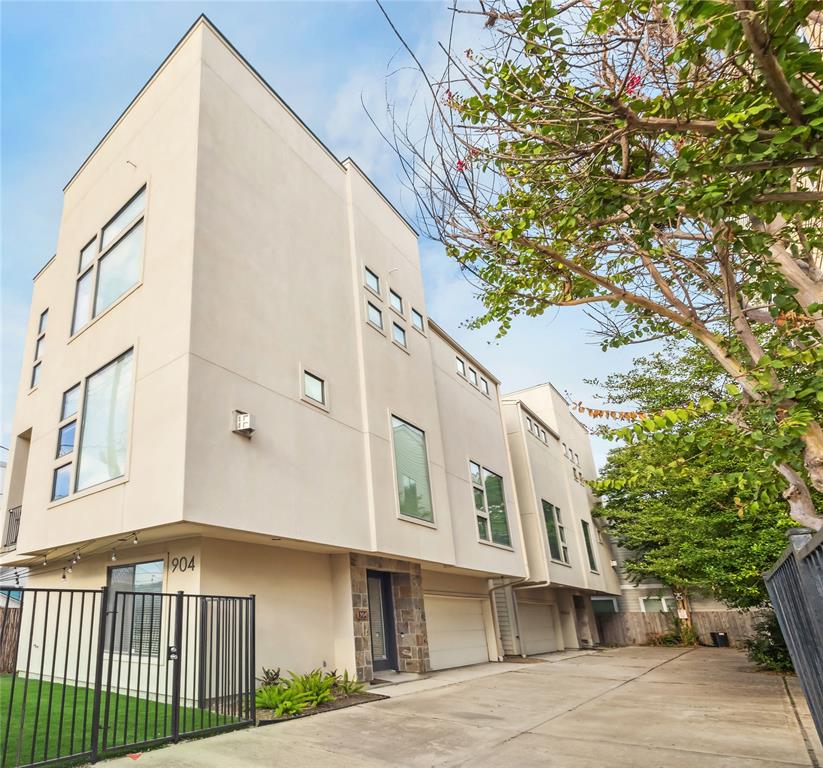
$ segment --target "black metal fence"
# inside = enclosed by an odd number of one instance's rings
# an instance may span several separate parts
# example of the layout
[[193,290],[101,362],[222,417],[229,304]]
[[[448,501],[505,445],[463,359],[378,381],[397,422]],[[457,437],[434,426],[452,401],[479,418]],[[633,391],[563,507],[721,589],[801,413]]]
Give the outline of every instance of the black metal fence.
[[174,593],[22,588],[0,588],[0,648],[12,648],[0,669],[0,767],[17,768],[61,764],[72,759],[94,761],[101,757],[197,735],[202,735],[252,724],[255,718],[254,687],[254,597],[235,597]]
[[812,536],[809,532],[790,533],[791,545],[774,567],[765,577],[768,592],[811,712],[819,737],[823,742],[823,530]]
[[22,509],[21,505],[13,508],[8,509],[8,515],[5,523],[2,544],[2,549],[12,549],[16,547],[19,530]]

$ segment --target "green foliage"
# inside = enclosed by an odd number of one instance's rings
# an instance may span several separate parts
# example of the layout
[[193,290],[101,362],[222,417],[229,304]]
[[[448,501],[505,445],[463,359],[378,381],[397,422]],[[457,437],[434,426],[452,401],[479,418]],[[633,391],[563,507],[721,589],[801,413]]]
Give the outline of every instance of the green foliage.
[[287,688],[301,695],[305,695],[309,706],[316,707],[320,704],[334,700],[333,690],[336,682],[336,675],[325,673],[320,669],[316,669],[301,675],[290,672],[289,677],[284,684]]
[[337,675],[333,672],[335,678],[334,689],[344,696],[350,696],[362,693],[365,689],[365,684],[354,677],[349,676],[348,669],[341,675]]
[[711,358],[699,348],[670,346],[663,351],[635,361],[633,370],[596,383],[605,386],[609,402],[635,402],[641,410],[679,414],[673,404],[693,401],[699,392],[716,404],[709,408],[689,408],[685,417],[644,424],[611,435],[624,443],[610,452],[600,480],[592,485],[605,504],[598,512],[607,520],[610,533],[618,544],[630,551],[625,569],[636,578],[654,577],[677,589],[705,592],[737,608],[760,606],[769,600],[761,577],[786,547],[785,531],[793,525],[780,495],[781,478],[753,436],[719,415],[716,403],[723,402],[726,380],[717,370]]
[[778,672],[794,672],[793,664],[784,639],[775,615],[771,613],[755,624],[754,635],[745,642],[748,658],[763,669]]
[[256,708],[261,709],[267,709],[272,710],[275,717],[285,717],[299,714],[308,707],[312,706],[311,695],[304,690],[283,684],[278,684],[260,688],[256,692]]
[[697,634],[689,624],[674,616],[672,631],[656,635],[650,637],[648,643],[655,646],[695,646],[699,643]]

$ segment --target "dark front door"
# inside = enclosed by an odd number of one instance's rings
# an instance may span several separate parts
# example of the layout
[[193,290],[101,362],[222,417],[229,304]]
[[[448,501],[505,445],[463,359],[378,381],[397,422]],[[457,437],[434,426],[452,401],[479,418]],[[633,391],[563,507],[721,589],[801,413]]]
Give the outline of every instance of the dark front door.
[[391,585],[391,574],[383,572],[369,571],[367,576],[370,626],[370,632],[373,668],[374,672],[397,668],[397,662],[394,623],[394,612]]

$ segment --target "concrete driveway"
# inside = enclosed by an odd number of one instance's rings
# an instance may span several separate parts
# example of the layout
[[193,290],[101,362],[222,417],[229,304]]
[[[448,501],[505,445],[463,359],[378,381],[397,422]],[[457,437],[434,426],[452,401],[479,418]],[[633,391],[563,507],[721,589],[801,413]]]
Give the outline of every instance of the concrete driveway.
[[774,768],[820,765],[823,754],[795,680],[755,671],[740,652],[724,649],[622,648],[608,651],[549,655],[545,663],[486,665],[434,674],[428,678],[381,689],[390,699],[292,721],[184,743],[143,754],[135,761],[127,757],[111,761],[106,766],[189,768],[265,766],[321,766],[375,768],[390,766],[506,766],[557,766],[561,768],[629,767]]

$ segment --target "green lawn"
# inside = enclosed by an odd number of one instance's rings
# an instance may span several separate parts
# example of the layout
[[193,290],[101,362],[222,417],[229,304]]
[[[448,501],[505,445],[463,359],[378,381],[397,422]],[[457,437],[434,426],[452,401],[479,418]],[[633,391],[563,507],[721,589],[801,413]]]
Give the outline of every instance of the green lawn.
[[[93,689],[29,680],[22,721],[21,716],[24,698],[24,678],[16,678],[12,699],[12,675],[4,674],[0,676],[0,768],[8,768],[90,750]],[[172,706],[161,703],[113,693],[109,698],[108,734],[107,741],[108,748],[146,740],[159,739],[171,735]],[[204,727],[224,725],[236,722],[237,718],[204,710],[206,709],[180,708],[180,732],[194,731]],[[104,723],[106,698],[102,695],[100,721]],[[5,729],[10,708],[11,719],[7,737]],[[104,745],[101,728],[100,749]]]

